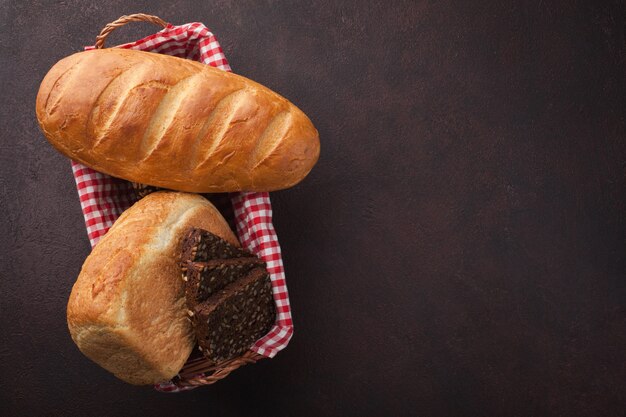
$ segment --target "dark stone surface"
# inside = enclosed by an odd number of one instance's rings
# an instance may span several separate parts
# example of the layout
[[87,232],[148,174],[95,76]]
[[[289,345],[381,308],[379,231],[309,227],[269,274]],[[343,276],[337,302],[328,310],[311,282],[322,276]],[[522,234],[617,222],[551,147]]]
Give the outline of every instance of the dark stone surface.
[[[7,416],[290,416],[517,415],[624,416],[626,392],[626,245],[625,42],[623,1],[408,1],[404,2],[314,1],[302,6],[289,1],[25,1],[0,1],[0,42],[2,99],[0,106],[1,274],[0,415]],[[319,127],[323,156],[309,178],[294,189],[274,193],[275,223],[283,248],[296,328],[291,345],[274,360],[248,366],[214,386],[179,395],[166,395],[120,382],[83,357],[71,341],[65,325],[65,307],[70,288],[89,249],[68,161],[46,143],[35,122],[34,103],[39,81],[54,62],[92,42],[100,27],[121,15],[141,11],[156,14],[175,24],[201,20],[217,33],[234,70],[275,89],[298,104]],[[152,33],[148,24],[135,24],[111,35],[115,44]]]

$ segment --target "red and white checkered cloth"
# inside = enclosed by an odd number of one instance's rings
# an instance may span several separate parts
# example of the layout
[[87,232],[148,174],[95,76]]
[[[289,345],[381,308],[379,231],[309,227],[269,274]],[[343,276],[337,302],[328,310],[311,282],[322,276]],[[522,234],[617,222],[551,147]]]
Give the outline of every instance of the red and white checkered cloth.
[[[272,211],[269,194],[265,192],[243,192],[230,194],[237,234],[242,245],[265,261],[271,277],[274,298],[278,313],[275,325],[266,336],[256,342],[250,350],[270,358],[286,347],[293,333],[293,325],[280,248],[272,222]],[[76,162],[72,162],[72,168],[91,245],[95,246],[122,213],[134,203],[134,193],[129,182],[103,174]],[[121,45],[118,47],[160,53],[198,61],[226,71],[232,71],[215,36],[202,23],[190,23],[179,26],[168,25],[165,29],[138,41]],[[157,390],[167,392],[178,392],[192,388],[180,388],[169,381],[155,386]]]

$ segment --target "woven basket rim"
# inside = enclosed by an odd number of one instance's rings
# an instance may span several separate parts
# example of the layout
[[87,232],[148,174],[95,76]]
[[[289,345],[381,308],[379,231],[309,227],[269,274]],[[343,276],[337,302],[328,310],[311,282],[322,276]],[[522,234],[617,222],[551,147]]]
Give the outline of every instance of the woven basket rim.
[[177,387],[183,387],[209,385],[214,383],[228,376],[230,373],[244,365],[254,363],[266,357],[250,350],[248,350],[241,356],[221,362],[217,364],[213,364],[203,356],[187,362],[176,377],[172,381]]

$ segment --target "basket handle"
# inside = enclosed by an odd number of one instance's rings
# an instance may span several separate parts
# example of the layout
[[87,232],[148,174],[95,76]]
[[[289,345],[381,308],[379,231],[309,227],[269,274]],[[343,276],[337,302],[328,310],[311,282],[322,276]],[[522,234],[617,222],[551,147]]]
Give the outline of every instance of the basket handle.
[[103,49],[107,36],[117,28],[125,25],[130,22],[137,21],[143,21],[155,24],[164,28],[168,27],[168,23],[156,16],[139,13],[137,14],[125,15],[108,24],[104,27],[96,38],[95,47],[97,49]]

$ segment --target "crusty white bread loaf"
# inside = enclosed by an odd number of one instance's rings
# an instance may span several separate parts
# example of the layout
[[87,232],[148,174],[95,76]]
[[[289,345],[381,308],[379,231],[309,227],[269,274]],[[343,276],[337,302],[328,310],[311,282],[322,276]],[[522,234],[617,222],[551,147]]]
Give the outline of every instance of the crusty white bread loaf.
[[319,158],[319,133],[305,114],[286,99],[254,81],[197,62],[160,54],[114,48],[76,53],[56,63],[42,81],[36,101],[36,114],[41,128],[52,145],[66,156],[107,174],[132,181],[177,190],[193,192],[269,191],[292,187],[306,176]]
[[100,240],[86,260],[71,293],[67,309],[67,321],[72,338],[85,355],[124,381],[134,384],[150,384],[172,378],[182,368],[194,345],[193,329],[186,315],[184,290],[179,263],[183,236],[190,227],[199,227],[210,231],[234,245],[239,246],[237,239],[222,216],[209,201],[199,195],[175,192],[157,192],[143,198],[122,214],[105,236]]

